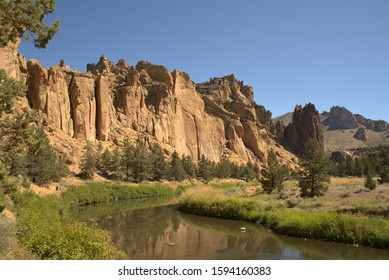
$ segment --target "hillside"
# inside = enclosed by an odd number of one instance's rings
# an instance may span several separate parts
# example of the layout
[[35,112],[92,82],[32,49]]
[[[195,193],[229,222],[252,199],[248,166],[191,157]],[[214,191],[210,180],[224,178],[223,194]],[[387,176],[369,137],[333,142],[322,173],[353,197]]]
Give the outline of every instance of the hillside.
[[[335,106],[330,109],[330,112],[324,112],[320,114],[322,124],[324,131],[324,145],[327,151],[341,151],[350,150],[363,147],[370,147],[385,144],[389,144],[389,125],[386,121],[380,120],[374,120],[368,119],[359,114],[354,114],[344,107]],[[288,113],[281,116],[274,118],[273,121],[275,123],[279,122],[285,125],[291,123],[292,119],[293,113]]]

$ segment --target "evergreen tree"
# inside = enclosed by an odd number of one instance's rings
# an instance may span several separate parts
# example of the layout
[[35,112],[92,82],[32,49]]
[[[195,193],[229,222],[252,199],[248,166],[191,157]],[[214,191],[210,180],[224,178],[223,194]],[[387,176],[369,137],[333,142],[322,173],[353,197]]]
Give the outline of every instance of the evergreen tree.
[[88,141],[84,149],[85,150],[84,154],[81,159],[80,166],[80,171],[81,169],[80,176],[81,178],[86,180],[94,178],[93,177],[93,176],[97,169],[96,168],[96,156],[94,152],[93,148],[90,142]]
[[368,190],[372,190],[376,188],[376,183],[373,178],[371,173],[370,171],[366,173],[365,180],[364,184],[365,188],[370,189]]
[[254,170],[254,166],[250,160],[249,160],[244,167],[243,173],[243,177],[247,183],[248,182],[254,180],[255,176]]
[[380,177],[378,180],[379,184],[382,184],[389,183],[389,166],[384,166],[381,168]]
[[365,166],[364,168],[363,162],[360,158],[356,158],[354,162],[354,175],[358,177],[362,177],[364,172]]
[[17,190],[17,184],[11,180],[10,180],[8,176],[8,172],[3,163],[0,160],[0,192],[2,192],[4,194],[10,194]]
[[97,167],[103,177],[107,177],[108,178],[110,177],[112,160],[112,155],[110,151],[106,148],[102,154],[101,153],[101,158]]
[[254,178],[256,181],[260,181],[260,176],[261,170],[258,164],[256,163],[255,163],[253,168],[254,174]]
[[216,166],[215,172],[215,176],[220,179],[226,178],[230,178],[232,175],[233,170],[233,165],[228,159],[222,158],[218,163]]
[[347,176],[354,176],[354,162],[351,156],[347,156],[346,159],[345,163],[346,173]]
[[267,170],[263,169],[262,172],[263,179],[261,181],[263,189],[266,193],[270,193],[276,190],[280,193],[282,191],[284,187],[283,183],[287,174],[287,168],[279,163],[276,155],[274,151],[272,150],[271,150],[268,155],[267,164],[268,168]]
[[134,149],[132,167],[131,165],[133,181],[137,183],[148,180],[151,178],[151,170],[150,157],[143,143],[137,142]]
[[169,168],[164,155],[163,151],[160,147],[159,145],[155,144],[151,147],[151,179],[154,181],[160,181],[167,178],[168,173],[168,168]]
[[119,148],[116,147],[113,151],[111,157],[110,164],[107,169],[109,173],[109,177],[115,180],[120,180],[120,181],[124,180],[125,177],[122,165],[122,157]]
[[197,169],[196,166],[192,160],[193,159],[189,156],[184,156],[183,154],[182,159],[182,164],[185,171],[185,172],[189,178],[195,178],[196,176]]
[[10,41],[14,41],[24,35],[24,39],[33,39],[36,48],[44,48],[47,44],[54,36],[58,32],[60,25],[59,21],[55,21],[52,25],[47,25],[44,21],[45,16],[52,13],[55,10],[56,0],[25,0],[21,1],[15,0],[0,0],[0,45],[4,46]]
[[124,142],[122,157],[122,163],[124,174],[124,179],[127,181],[131,181],[132,177],[132,169],[134,161],[134,153],[135,147],[129,141],[127,137]]
[[58,157],[56,153],[51,146],[43,129],[38,129],[34,136],[35,140],[34,143],[29,146],[27,151],[26,160],[27,164],[26,169],[28,177],[34,182],[40,185],[44,185],[49,183],[53,181],[56,182],[68,174],[69,170],[63,160]]
[[11,113],[13,110],[14,102],[14,98],[17,96],[25,96],[26,90],[27,92],[27,87],[21,82],[14,79],[8,78],[5,71],[1,69],[0,70],[0,117],[2,116],[3,112],[7,114]]
[[207,159],[206,158],[204,154],[202,154],[199,164],[198,169],[198,178],[202,180],[207,184],[212,178],[211,162]]
[[330,165],[329,164],[329,159],[326,155],[324,149],[320,145],[315,139],[309,139],[306,145],[303,160],[300,161],[301,170],[299,174],[299,183],[300,192],[302,197],[312,197],[319,196],[323,195],[328,188],[326,184],[329,180],[329,176],[328,174]]
[[183,167],[182,162],[177,152],[175,151],[174,150],[170,163],[170,179],[173,180],[177,181],[181,181],[185,179],[187,175]]

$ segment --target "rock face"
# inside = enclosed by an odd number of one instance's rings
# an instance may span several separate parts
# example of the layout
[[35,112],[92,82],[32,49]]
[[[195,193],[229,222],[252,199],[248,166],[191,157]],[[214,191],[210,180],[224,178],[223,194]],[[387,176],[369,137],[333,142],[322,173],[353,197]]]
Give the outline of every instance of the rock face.
[[363,141],[367,141],[366,131],[365,128],[361,127],[357,130],[357,131],[354,136],[355,139]]
[[97,64],[88,64],[86,74],[71,70],[62,63],[47,70],[34,60],[28,63],[28,98],[31,106],[45,116],[46,120],[57,130],[64,132],[69,136],[82,141],[96,139],[121,144],[124,138],[141,139],[147,143],[159,143],[167,153],[175,150],[180,154],[190,155],[196,162],[203,154],[211,160],[217,161],[224,157],[240,162],[254,161],[266,163],[268,149],[272,148],[280,154],[280,158],[285,164],[295,158],[281,147],[273,139],[274,126],[271,117],[271,113],[262,106],[253,103],[253,88],[235,79],[233,75],[221,78],[215,78],[206,83],[196,85],[187,74],[177,70],[170,72],[163,66],[141,61],[134,67],[121,60],[116,64],[103,56]]
[[363,125],[367,129],[368,129],[372,130],[376,132],[380,132],[389,131],[389,125],[386,121],[380,120],[376,121],[369,119],[366,118],[359,114],[355,114],[355,117],[359,124]]
[[14,42],[11,41],[7,43],[7,45],[3,47],[0,47],[0,69],[4,69],[9,77],[19,80],[26,77],[26,62],[24,56],[20,55],[18,51],[20,43],[20,38]]
[[303,107],[300,105],[296,105],[293,115],[292,122],[285,128],[284,135],[284,142],[285,146],[293,152],[298,155],[303,155],[305,146],[307,142],[310,138],[314,138],[319,142],[322,147],[324,147],[324,131],[321,122],[319,113],[313,104],[309,103]]
[[359,128],[358,127],[359,125],[357,120],[353,113],[352,113],[344,107],[336,106],[335,106],[331,108],[329,113],[327,117],[323,122],[323,125],[328,126],[329,126],[328,130],[347,129]]

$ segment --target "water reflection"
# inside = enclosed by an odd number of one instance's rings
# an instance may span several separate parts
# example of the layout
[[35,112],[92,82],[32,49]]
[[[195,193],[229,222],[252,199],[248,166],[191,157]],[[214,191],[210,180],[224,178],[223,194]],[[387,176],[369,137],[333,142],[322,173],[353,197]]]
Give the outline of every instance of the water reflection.
[[[254,224],[237,221],[222,220],[179,213],[173,206],[159,206],[147,207],[147,203],[138,201],[136,206],[127,203],[127,210],[124,210],[125,206],[110,206],[105,208],[105,215],[102,206],[92,207],[85,207],[78,209],[77,215],[91,222],[94,214],[99,213],[99,217],[93,218],[93,223],[111,232],[114,244],[128,254],[129,259],[161,260],[188,259],[317,259],[389,259],[389,250],[384,250],[340,244],[280,236],[274,234],[262,227]],[[155,205],[162,203],[166,205],[166,201],[148,201]]]

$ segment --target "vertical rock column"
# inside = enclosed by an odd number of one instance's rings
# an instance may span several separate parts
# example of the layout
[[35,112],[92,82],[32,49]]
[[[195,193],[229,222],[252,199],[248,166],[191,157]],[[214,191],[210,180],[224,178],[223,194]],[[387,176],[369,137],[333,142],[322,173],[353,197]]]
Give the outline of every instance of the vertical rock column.
[[116,121],[114,106],[113,108],[113,103],[111,95],[111,86],[109,76],[101,75],[96,79],[96,94],[97,116],[97,135],[98,139],[104,141],[108,140],[109,133],[110,127]]
[[74,138],[81,140],[92,140],[96,138],[96,110],[95,87],[95,80],[91,74],[84,74],[76,73],[73,78],[70,85],[69,90],[70,98],[71,102],[72,112],[74,123]]

